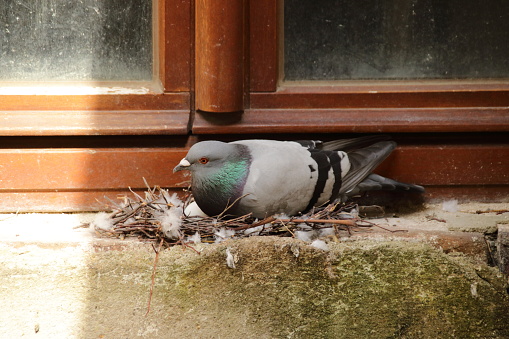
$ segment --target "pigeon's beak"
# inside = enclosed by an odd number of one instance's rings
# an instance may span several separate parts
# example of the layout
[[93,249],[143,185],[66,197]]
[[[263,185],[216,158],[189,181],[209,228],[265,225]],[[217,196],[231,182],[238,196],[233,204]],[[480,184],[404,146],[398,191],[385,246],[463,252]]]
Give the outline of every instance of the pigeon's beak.
[[173,169],[173,173],[175,173],[182,170],[187,170],[190,165],[191,165],[189,161],[185,158],[183,158],[177,166]]

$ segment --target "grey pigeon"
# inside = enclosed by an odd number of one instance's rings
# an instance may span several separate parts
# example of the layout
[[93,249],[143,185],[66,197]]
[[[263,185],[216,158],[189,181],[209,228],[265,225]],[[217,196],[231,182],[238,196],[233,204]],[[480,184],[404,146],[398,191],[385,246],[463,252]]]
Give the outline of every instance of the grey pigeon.
[[257,218],[283,213],[289,216],[307,212],[315,206],[320,206],[328,202],[343,201],[364,191],[375,190],[401,190],[423,192],[423,187],[417,185],[405,184],[371,173],[392,151],[397,145],[392,141],[386,141],[384,136],[370,136],[325,142],[310,140],[304,141],[244,140],[227,143],[218,141],[204,141],[194,144],[173,171],[189,170],[192,174],[191,189],[196,202],[203,212],[210,216],[214,216],[224,213],[233,216],[238,216],[250,213]]

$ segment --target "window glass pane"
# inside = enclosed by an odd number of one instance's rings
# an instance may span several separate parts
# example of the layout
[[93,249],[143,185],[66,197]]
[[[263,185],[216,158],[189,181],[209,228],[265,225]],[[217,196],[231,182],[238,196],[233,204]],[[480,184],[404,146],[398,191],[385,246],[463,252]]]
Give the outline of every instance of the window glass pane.
[[0,0],[0,80],[28,81],[49,80],[152,80],[152,0],[64,0],[60,1],[48,0]]
[[286,0],[284,7],[284,68],[286,80],[407,79],[436,79],[509,78],[509,0],[480,1],[474,0]]

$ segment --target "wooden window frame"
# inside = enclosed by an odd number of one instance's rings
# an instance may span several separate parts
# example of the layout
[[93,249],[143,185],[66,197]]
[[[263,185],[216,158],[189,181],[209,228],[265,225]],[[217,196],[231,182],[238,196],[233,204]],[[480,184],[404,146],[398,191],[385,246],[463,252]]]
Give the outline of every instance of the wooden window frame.
[[163,89],[163,93],[133,94],[67,95],[0,95],[0,136],[42,136],[65,135],[123,135],[184,134],[188,133],[191,106],[192,64],[192,23],[191,0],[159,0],[157,11],[158,18],[159,74]]
[[266,0],[249,1],[245,31],[249,57],[245,58],[248,62],[246,80],[244,112],[230,117],[204,113],[197,114],[193,126],[193,133],[201,134],[224,133],[281,133],[295,132],[314,133],[353,132],[357,133],[432,132],[497,132],[509,130],[509,80],[493,80],[457,81],[447,80],[425,81],[383,81],[285,82],[280,79],[282,43],[282,1]]

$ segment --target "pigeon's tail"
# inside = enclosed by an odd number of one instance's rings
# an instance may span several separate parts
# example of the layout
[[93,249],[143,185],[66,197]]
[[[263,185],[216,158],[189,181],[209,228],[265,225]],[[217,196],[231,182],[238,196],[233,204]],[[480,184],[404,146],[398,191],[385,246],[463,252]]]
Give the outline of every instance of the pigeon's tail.
[[314,142],[313,147],[331,151],[342,151],[349,152],[366,147],[378,142],[383,141],[389,141],[390,137],[387,135],[371,135],[367,136],[348,139],[342,139],[333,141],[323,142],[321,145]]
[[396,143],[391,141],[382,141],[364,148],[358,149],[347,153],[351,167],[348,173],[344,176],[341,188],[339,194],[349,194],[354,190],[356,186],[369,176],[372,171],[392,152],[396,146]]
[[416,192],[423,193],[425,190],[422,186],[411,184],[404,183],[393,180],[376,174],[371,174],[367,177],[360,183],[356,187],[359,193],[364,191],[383,190],[396,190],[403,191]]

